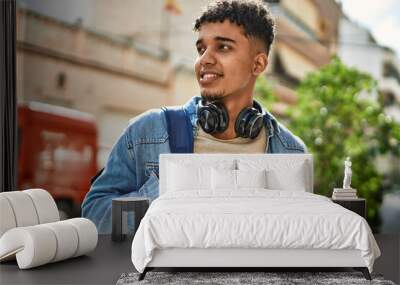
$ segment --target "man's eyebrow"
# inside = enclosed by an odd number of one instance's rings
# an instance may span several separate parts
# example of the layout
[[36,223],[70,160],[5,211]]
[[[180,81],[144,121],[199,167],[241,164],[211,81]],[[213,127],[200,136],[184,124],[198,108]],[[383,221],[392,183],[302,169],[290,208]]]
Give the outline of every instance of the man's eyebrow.
[[[214,40],[218,41],[222,41],[229,42],[236,44],[236,41],[230,38],[220,36],[216,36],[215,38],[214,36]],[[202,43],[203,42],[203,38],[202,40],[201,38],[197,40],[195,45],[197,46],[197,45]]]
[[230,38],[218,36],[214,38],[216,39],[214,40],[221,41],[225,41],[229,42],[236,43],[236,41]]

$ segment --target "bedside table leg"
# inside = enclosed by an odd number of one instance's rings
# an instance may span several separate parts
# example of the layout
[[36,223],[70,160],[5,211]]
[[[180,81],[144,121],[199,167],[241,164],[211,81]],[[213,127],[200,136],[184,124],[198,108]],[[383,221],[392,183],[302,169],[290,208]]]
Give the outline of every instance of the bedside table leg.
[[113,201],[112,204],[112,241],[116,241],[119,242],[123,240],[122,235],[122,205]]
[[371,276],[367,267],[355,267],[354,269],[358,271],[361,271],[366,279],[368,280],[372,280],[371,277]]

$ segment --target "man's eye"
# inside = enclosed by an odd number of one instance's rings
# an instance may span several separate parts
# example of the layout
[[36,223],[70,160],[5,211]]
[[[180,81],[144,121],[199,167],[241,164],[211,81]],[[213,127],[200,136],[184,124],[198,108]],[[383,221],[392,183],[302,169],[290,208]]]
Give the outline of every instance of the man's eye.
[[199,55],[203,54],[205,49],[202,47],[197,47],[197,50],[198,54],[201,54]]
[[219,50],[227,51],[231,49],[229,45],[221,44],[219,48],[221,49]]

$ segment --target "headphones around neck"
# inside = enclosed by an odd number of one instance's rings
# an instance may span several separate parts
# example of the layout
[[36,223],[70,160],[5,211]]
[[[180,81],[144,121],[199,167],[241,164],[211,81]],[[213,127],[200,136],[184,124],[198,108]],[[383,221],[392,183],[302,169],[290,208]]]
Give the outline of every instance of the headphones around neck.
[[[228,128],[229,120],[229,116],[227,111],[222,102],[215,101],[207,103],[202,99],[199,99],[199,106],[197,112],[199,123],[203,130],[207,133],[223,133]],[[240,111],[236,119],[235,126],[235,132],[239,137],[255,139],[263,127],[263,119],[262,108],[257,102],[253,101],[253,107],[247,107]]]

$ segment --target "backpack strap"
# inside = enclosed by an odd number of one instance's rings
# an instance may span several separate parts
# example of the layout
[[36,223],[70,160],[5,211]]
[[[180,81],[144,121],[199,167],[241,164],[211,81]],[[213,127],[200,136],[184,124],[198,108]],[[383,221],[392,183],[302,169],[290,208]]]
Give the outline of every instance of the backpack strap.
[[171,153],[193,153],[193,142],[194,142],[192,125],[189,118],[186,114],[185,110],[181,107],[163,107],[162,110],[164,111],[166,118],[170,149]]
[[90,181],[90,185],[92,185],[95,181],[103,172],[105,168],[104,166],[103,168],[102,168],[97,172],[95,176],[92,177]]

